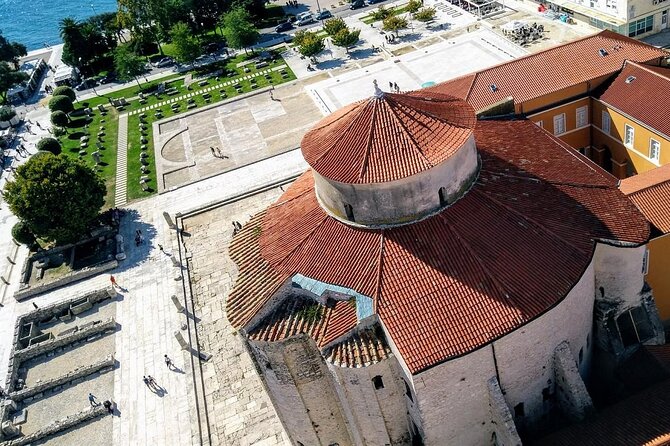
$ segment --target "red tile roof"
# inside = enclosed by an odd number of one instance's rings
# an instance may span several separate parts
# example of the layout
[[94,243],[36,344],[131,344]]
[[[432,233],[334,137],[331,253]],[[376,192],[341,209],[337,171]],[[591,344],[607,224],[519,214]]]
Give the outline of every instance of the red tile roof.
[[388,229],[367,229],[345,225],[326,214],[316,201],[311,170],[302,175],[265,214],[257,217],[234,239],[231,249],[239,263],[241,278],[227,302],[228,315],[234,326],[242,328],[275,291],[278,284],[298,273],[322,282],[348,287],[375,300],[375,310],[413,374],[449,359],[472,351],[516,329],[553,307],[569,292],[591,260],[595,240],[603,239],[639,243],[647,241],[649,229],[645,219],[616,187],[616,180],[553,136],[527,121],[480,121],[474,134],[483,165],[477,182],[465,196],[439,214],[417,223]]
[[392,181],[407,177],[431,168],[450,157],[471,135],[476,122],[474,111],[470,105],[451,96],[419,91],[408,94],[396,94],[388,93],[352,104],[339,110],[320,121],[303,138],[301,146],[305,159],[316,172],[329,179],[346,183],[375,183]]
[[644,215],[650,223],[664,233],[670,233],[670,164],[621,180],[620,187],[621,191],[628,196],[631,200]]
[[381,327],[375,326],[357,332],[343,341],[329,348],[325,355],[326,359],[335,365],[343,367],[361,367],[380,362],[391,355],[391,351]]
[[310,335],[320,348],[325,346],[345,334],[356,326],[357,320],[355,305],[345,301],[338,301],[329,306],[324,306],[317,302],[304,297],[296,296],[288,296],[276,309],[249,332],[249,339],[260,341],[278,341],[303,333]]
[[[665,51],[610,31],[605,30],[597,34],[507,62],[487,69],[436,85],[427,89],[437,92],[452,94],[468,101],[478,111],[512,96],[516,104],[547,95],[575,85],[613,74],[620,70],[625,60],[631,60],[639,62],[655,62],[669,54]],[[601,48],[607,51],[607,56],[602,56],[598,53]],[[492,84],[496,86],[495,93],[491,88]],[[469,89],[464,88],[469,83]]]
[[620,73],[616,77],[610,86],[599,96],[600,100],[661,133],[665,135],[670,135],[670,121],[668,117],[668,99],[670,95],[670,70],[661,68],[653,70],[639,64],[627,62]]
[[667,412],[670,405],[670,379],[643,391],[627,399],[605,409],[592,420],[571,426],[548,436],[528,443],[539,446],[651,446],[658,446],[670,444],[670,417]]

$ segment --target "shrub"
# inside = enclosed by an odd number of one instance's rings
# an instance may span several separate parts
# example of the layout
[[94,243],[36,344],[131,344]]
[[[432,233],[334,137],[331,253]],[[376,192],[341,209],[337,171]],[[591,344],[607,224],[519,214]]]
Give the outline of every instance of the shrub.
[[427,22],[433,20],[436,14],[436,10],[433,8],[423,8],[413,14],[413,17],[417,20],[421,22]]
[[57,111],[61,111],[65,113],[70,113],[74,109],[72,101],[68,96],[62,95],[52,97],[48,104],[49,109],[53,112]]
[[[64,127],[56,127],[58,126],[52,128],[52,130],[53,136],[58,137],[60,137],[67,134],[67,129]],[[50,153],[48,152],[43,152],[46,153]]]
[[25,222],[20,221],[14,225],[11,230],[12,236],[18,243],[24,244],[30,247],[35,243],[35,237]]
[[54,111],[51,115],[51,123],[55,126],[61,127],[65,127],[68,123],[68,118],[66,114],[62,111]]
[[0,108],[0,121],[8,121],[12,119],[16,114],[15,110],[11,107],[7,106],[3,106],[1,107]]
[[74,102],[76,98],[76,94],[75,92],[71,87],[67,86],[59,86],[54,89],[52,95],[54,96],[58,96],[62,95],[66,96],[73,102]]
[[[60,143],[55,138],[47,137],[40,140],[37,145],[37,149],[40,151],[46,151],[51,153],[55,155],[59,155],[62,150]],[[60,113],[59,111],[55,113]]]
[[414,13],[418,12],[422,5],[422,2],[419,0],[409,0],[408,4],[407,4],[406,8],[410,13]]

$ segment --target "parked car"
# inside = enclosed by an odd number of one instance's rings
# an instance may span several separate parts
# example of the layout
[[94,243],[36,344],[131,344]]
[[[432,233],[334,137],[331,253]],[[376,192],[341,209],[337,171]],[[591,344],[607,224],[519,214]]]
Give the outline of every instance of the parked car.
[[289,21],[281,23],[275,27],[275,32],[280,33],[294,28],[293,24]]
[[110,73],[105,76],[101,77],[98,81],[98,82],[100,85],[110,83],[116,81],[116,77],[114,73]]
[[352,9],[352,10],[361,8],[365,6],[365,4],[364,0],[353,0],[350,5],[350,9]]
[[320,10],[322,11],[318,11],[315,17],[315,20],[325,20],[333,17],[332,13],[328,10]]
[[370,5],[371,5],[383,2],[385,0],[367,0],[367,4]]
[[314,22],[314,17],[311,13],[307,12],[305,12],[297,15],[296,25],[299,26],[303,26],[311,23]]
[[74,88],[78,91],[89,89],[96,86],[98,84],[97,83],[94,79],[90,78],[89,79],[85,79],[79,84]]
[[170,57],[167,57],[163,58],[154,65],[158,68],[160,68],[167,67],[172,65],[175,63],[173,59]]

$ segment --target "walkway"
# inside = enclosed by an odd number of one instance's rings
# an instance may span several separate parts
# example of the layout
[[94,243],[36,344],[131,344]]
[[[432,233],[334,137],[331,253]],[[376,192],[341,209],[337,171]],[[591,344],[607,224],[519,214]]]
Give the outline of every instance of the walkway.
[[127,202],[127,146],[128,124],[128,114],[119,115],[118,126],[117,162],[115,198],[115,207],[123,207]]

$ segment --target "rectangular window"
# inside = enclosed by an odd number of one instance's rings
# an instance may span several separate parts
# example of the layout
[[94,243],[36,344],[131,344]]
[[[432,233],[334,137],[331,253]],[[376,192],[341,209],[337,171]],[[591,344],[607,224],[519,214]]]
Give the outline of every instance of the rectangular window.
[[652,160],[658,162],[660,158],[660,142],[651,138],[650,137],[649,158]]
[[608,111],[604,110],[602,112],[602,122],[601,127],[603,132],[607,134],[610,134],[610,123],[611,125],[610,115]]
[[553,118],[554,130],[554,134],[556,135],[560,135],[564,133],[565,133],[566,129],[565,128],[565,115],[563,112],[562,114],[554,116]]
[[580,128],[584,127],[588,125],[588,106],[585,106],[577,108],[576,113],[576,128]]
[[624,144],[627,146],[632,147],[634,144],[634,129],[631,125],[625,124],[625,131]]
[[643,257],[642,272],[642,274],[647,275],[648,273],[648,267],[649,251],[650,250],[646,249]]
[[620,337],[624,347],[644,342],[654,336],[654,331],[646,311],[641,307],[634,307],[617,316],[616,323]]
[[635,37],[635,36],[649,32],[653,30],[653,15],[648,16],[648,17],[635,21],[629,23],[629,27],[628,32],[629,37]]

